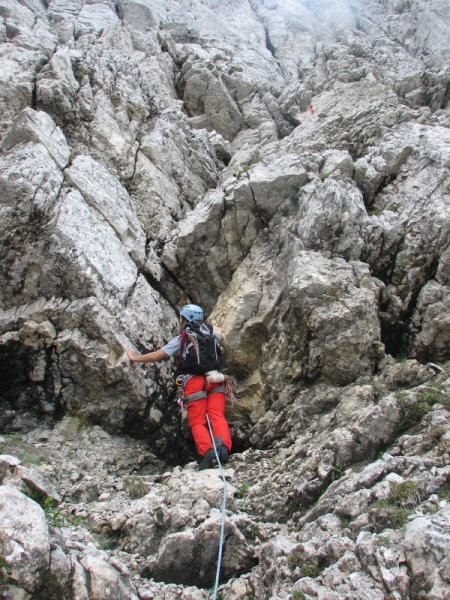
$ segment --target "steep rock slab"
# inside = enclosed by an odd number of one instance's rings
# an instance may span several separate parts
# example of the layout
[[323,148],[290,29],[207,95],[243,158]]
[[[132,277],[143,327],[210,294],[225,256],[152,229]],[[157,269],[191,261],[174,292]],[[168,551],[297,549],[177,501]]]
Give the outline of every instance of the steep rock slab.
[[193,117],[200,115],[206,115],[201,125],[209,130],[214,130],[221,134],[225,139],[232,140],[240,129],[243,123],[242,117],[238,107],[232,98],[218,74],[205,69],[202,65],[184,63],[182,71],[183,101],[188,114]]
[[145,257],[145,236],[141,226],[134,213],[132,203],[126,191],[120,184],[107,170],[103,165],[86,156],[77,156],[65,173],[65,177],[71,186],[79,190],[89,205],[102,216],[114,231],[127,251],[138,265],[142,265]]
[[70,150],[64,135],[62,131],[48,114],[42,111],[36,111],[30,108],[25,108],[17,117],[8,131],[1,145],[1,151],[5,152],[22,143],[31,142],[44,145],[50,155],[60,169],[64,169],[68,165],[70,158]]
[[2,30],[0,50],[2,65],[0,72],[1,89],[0,96],[1,118],[0,132],[3,134],[17,114],[24,108],[33,104],[35,88],[35,75],[51,58],[56,49],[57,39],[46,22],[44,6],[32,2],[27,6],[8,0],[4,0],[0,7],[2,22]]
[[58,49],[52,57],[48,64],[39,72],[36,84],[36,100],[40,109],[46,111],[55,118],[56,117],[59,123],[67,124],[76,120],[77,115],[75,106],[76,102],[76,96],[80,86],[73,72],[70,52],[68,48],[64,47]]
[[91,4],[83,4],[77,20],[83,29],[87,31],[94,31],[97,35],[105,29],[111,26],[115,25],[120,21],[115,8],[111,3],[95,2]]
[[[53,221],[52,252],[61,268],[61,275],[65,280],[66,289],[72,288],[75,295],[77,289],[82,298],[90,295],[103,296],[103,301],[113,309],[125,301],[137,278],[137,270],[135,265],[130,259],[123,245],[110,225],[88,206],[81,195],[75,191],[67,193],[59,204]],[[74,263],[77,272],[73,278],[70,269],[71,256],[76,256]]]
[[228,342],[230,351],[227,360],[231,372],[241,379],[251,401],[244,411],[259,413],[275,402],[278,395],[294,394],[300,382],[322,377],[337,384],[347,384],[366,372],[371,372],[382,354],[378,316],[379,294],[383,284],[371,277],[368,268],[362,263],[327,258],[318,253],[302,251],[293,239],[288,240],[286,249],[278,255],[269,239],[254,245],[250,254],[237,270],[227,291],[220,296],[212,316]]
[[[248,176],[233,177],[226,181],[223,192],[219,189],[209,193],[186,217],[172,234],[169,242],[164,249],[162,260],[170,271],[185,288],[195,289],[196,298],[210,311],[213,306],[217,295],[226,288],[233,273],[248,253],[261,230],[267,227],[279,208],[293,190],[297,190],[307,183],[309,177],[297,155],[275,157],[271,163],[259,163],[259,158],[254,160],[255,164],[247,166]],[[198,271],[207,274],[200,281],[197,276]]]
[[172,177],[185,198],[191,203],[196,203],[203,196],[207,189],[217,186],[220,172],[214,149],[208,136],[204,130],[191,130],[186,115],[176,108],[171,108],[163,111],[159,117],[153,121],[150,129],[142,138],[140,145],[140,150],[155,166],[168,177]]
[[[319,251],[325,251],[349,260],[361,260],[365,247],[364,233],[369,224],[369,218],[360,192],[350,180],[342,180],[341,174],[332,176],[334,170],[345,171],[345,167],[338,163],[334,169],[330,161],[326,161],[322,172],[327,174],[323,178],[323,183],[315,181],[305,187],[299,199],[299,205],[294,224],[296,233],[304,244],[305,249]],[[344,160],[350,159],[347,154]]]
[[[27,109],[17,120],[5,139],[0,160],[3,165],[1,190],[3,223],[6,241],[12,237],[24,240],[23,245],[3,244],[2,251],[8,285],[2,288],[4,310],[20,303],[22,310],[2,313],[2,350],[8,406],[4,423],[11,423],[22,409],[45,416],[60,411],[80,410],[90,419],[108,415],[108,428],[133,427],[138,415],[150,414],[145,374],[139,370],[121,382],[125,365],[120,362],[124,346],[131,345],[128,336],[146,348],[161,344],[172,335],[171,309],[139,274],[135,262],[143,264],[145,257],[145,237],[126,191],[105,167],[88,157],[78,156],[65,172],[66,181],[79,189],[62,188],[63,169],[67,165],[69,151],[64,136],[47,115]],[[163,413],[157,411],[150,416],[148,424],[153,432],[160,426]],[[159,380],[150,384],[162,402],[168,392]],[[10,366],[21,363],[15,385],[8,371]]]
[[[370,149],[366,156],[355,162],[355,177],[358,182],[363,174],[363,187],[371,221],[364,234],[367,246],[363,256],[373,266],[375,274],[388,284],[382,306],[385,336],[390,352],[404,342],[412,351],[417,347],[417,317],[411,318],[424,285],[429,281],[435,280],[442,285],[448,285],[446,273],[448,249],[450,208],[447,191],[449,172],[450,149],[447,138],[447,129],[437,125],[413,124],[396,128],[374,149]],[[442,317],[447,320],[447,312],[444,302]],[[436,351],[442,356],[442,346]]]
[[[7,154],[1,154],[0,161],[2,174],[0,188],[3,237],[6,243],[2,245],[2,258],[9,285],[2,288],[2,303],[5,308],[17,303],[23,303],[25,298],[37,298],[36,281],[45,266],[38,253],[32,252],[35,241],[40,238],[40,230],[58,196],[62,183],[63,175],[45,147],[41,144],[25,143],[14,148]],[[19,248],[13,240],[23,240]]]
[[[445,5],[441,2],[434,2],[425,5],[419,0],[414,0],[408,4],[394,0],[389,0],[373,6],[373,12],[370,19],[361,18],[360,25],[364,31],[370,31],[373,27],[407,49],[412,55],[419,55],[428,68],[438,69],[445,68],[445,53],[443,45],[450,35],[450,27],[448,21],[445,17]],[[389,27],[384,26],[389,22]]]

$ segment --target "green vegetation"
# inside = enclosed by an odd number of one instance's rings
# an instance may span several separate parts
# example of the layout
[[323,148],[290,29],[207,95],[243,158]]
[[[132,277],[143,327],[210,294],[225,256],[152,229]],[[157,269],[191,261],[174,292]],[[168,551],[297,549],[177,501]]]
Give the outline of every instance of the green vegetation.
[[402,417],[397,424],[397,431],[402,432],[419,423],[424,416],[430,411],[433,405],[437,403],[441,404],[445,407],[450,409],[450,394],[444,390],[441,382],[434,382],[420,388],[416,394],[401,391],[394,393],[394,398],[398,401],[402,413]]
[[439,500],[445,500],[450,501],[450,483],[447,483],[440,487],[440,488],[437,493]]
[[400,354],[394,357],[395,361],[395,362],[399,364],[403,363],[408,360],[408,357],[405,355]]
[[450,453],[450,440],[448,439],[441,439],[437,445],[437,447],[438,451],[442,454]]
[[405,508],[394,508],[390,513],[390,518],[392,525],[393,529],[399,529],[405,525],[411,512],[412,511]]
[[244,163],[235,173],[235,176],[239,179],[243,174],[248,172],[249,168],[253,165],[256,164],[262,160],[260,155],[258,151],[251,156],[251,157],[248,162]]
[[441,438],[446,432],[446,428],[442,426],[434,426],[429,428],[428,433],[429,436],[434,443],[438,442]]
[[420,503],[423,490],[420,484],[411,480],[406,480],[400,483],[392,482],[391,485],[391,497],[393,502],[398,505],[405,506],[414,506]]
[[288,565],[291,570],[293,570],[300,565],[302,560],[302,556],[300,553],[296,552],[292,552],[292,553],[288,555],[287,560]]
[[302,591],[298,590],[292,592],[292,600],[305,600],[306,596],[305,595]]
[[393,396],[398,400],[402,414],[402,416],[396,425],[397,432],[402,432],[419,423],[424,416],[428,413],[431,407],[426,401],[421,401],[409,396],[405,392],[405,396],[401,396],[402,392],[398,392]]
[[372,208],[368,210],[367,213],[370,216],[378,216],[382,214],[383,210],[378,208]]
[[239,499],[242,499],[246,497],[250,488],[250,485],[248,484],[242,484],[236,493],[236,497]]
[[260,529],[258,525],[256,524],[252,524],[249,529],[249,534],[250,532],[251,537],[256,538],[260,537]]
[[340,519],[341,524],[342,528],[346,528],[350,525],[351,521],[351,519],[347,517],[339,517]]
[[305,559],[302,553],[298,551],[295,551],[288,555],[287,560],[288,566],[293,572],[297,567],[300,569],[300,573],[302,577],[317,578],[320,574],[329,564],[328,560],[323,560],[320,564],[316,564],[309,559]]
[[380,536],[377,537],[374,543],[375,546],[378,547],[385,546],[389,546],[389,543],[390,541],[388,537],[380,535]]
[[344,467],[338,462],[337,462],[333,465],[331,473],[331,481],[334,481],[340,478],[340,477],[344,471]]
[[7,564],[2,554],[0,554],[0,594],[2,595],[7,591],[6,587],[9,583],[9,577],[7,571]]
[[438,502],[434,502],[436,503],[426,505],[423,509],[423,512],[426,514],[432,514],[436,513],[439,509],[439,505]]
[[320,179],[323,181],[329,177],[330,175],[330,173],[326,171],[322,171],[320,174]]
[[389,522],[391,527],[395,529],[401,528],[402,526],[406,524],[408,517],[411,513],[411,508],[399,507],[394,504],[389,500],[378,500],[368,505],[367,510],[370,510],[376,508],[380,509],[384,518]]
[[231,74],[239,72],[243,72],[243,68],[236,65],[232,65],[228,67],[228,73]]
[[82,524],[83,520],[81,517],[74,517],[66,513],[66,512],[59,508],[56,502],[53,498],[49,497],[34,489],[32,489],[27,493],[28,497],[38,503],[43,509],[48,523],[55,527],[59,527],[78,526]]
[[104,531],[100,534],[97,534],[96,537],[98,543],[101,549],[105,550],[109,550],[113,549],[117,547],[121,536],[121,531]]
[[155,519],[158,524],[162,524],[164,521],[164,512],[161,506],[157,506],[154,512]]
[[15,456],[25,465],[40,465],[49,462],[49,454],[47,449],[43,447],[36,447],[28,445],[27,443],[22,441],[22,433],[14,433],[5,435],[2,436],[4,441],[0,445],[0,453],[6,453]]
[[450,394],[446,392],[443,388],[442,384],[438,382],[434,382],[429,385],[423,387],[426,389],[421,389],[418,393],[418,397],[424,402],[425,402],[431,407],[432,405],[437,403],[442,404],[448,408],[450,408]]
[[287,197],[291,200],[296,200],[298,199],[299,191],[299,187],[297,186],[293,186],[288,190]]
[[53,498],[47,496],[44,501],[44,510],[48,522],[55,527],[60,527],[77,526],[81,525],[83,521],[81,517],[74,517],[69,515],[60,509],[57,505]]
[[399,528],[405,525],[413,507],[418,505],[421,501],[423,490],[421,485],[414,481],[406,480],[400,483],[392,482],[390,485],[390,493],[387,499],[376,500],[367,506],[366,512],[376,508],[380,510],[383,516],[390,524],[394,528]]
[[316,565],[311,562],[305,562],[300,566],[300,570],[302,577],[306,577],[315,578],[320,574],[322,569],[321,569]]

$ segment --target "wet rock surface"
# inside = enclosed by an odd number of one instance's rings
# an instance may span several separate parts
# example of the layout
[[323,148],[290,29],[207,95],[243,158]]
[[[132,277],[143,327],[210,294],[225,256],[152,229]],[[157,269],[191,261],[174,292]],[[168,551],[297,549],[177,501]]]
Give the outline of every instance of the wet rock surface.
[[177,332],[177,307],[188,301],[200,303],[224,338],[227,369],[236,379],[240,399],[228,408],[235,450],[225,473],[228,479],[220,594],[223,599],[270,598],[443,599],[449,596],[449,386],[450,330],[448,50],[450,35],[447,4],[438,0],[317,1],[205,0],[0,1],[0,214],[2,281],[0,296],[0,590],[16,599],[199,599],[211,597],[219,544],[223,483],[216,470],[196,471],[193,445],[174,402],[173,364],[130,365],[123,352],[128,345],[143,353],[161,346]]

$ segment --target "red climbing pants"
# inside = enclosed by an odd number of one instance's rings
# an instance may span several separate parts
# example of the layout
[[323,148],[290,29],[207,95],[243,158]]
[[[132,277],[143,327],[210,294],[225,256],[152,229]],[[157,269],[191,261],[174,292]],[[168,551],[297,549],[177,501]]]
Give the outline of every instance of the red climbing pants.
[[213,433],[214,438],[221,437],[226,447],[230,450],[232,445],[229,427],[225,415],[225,404],[226,400],[225,393],[221,392],[214,392],[214,388],[221,387],[222,384],[205,382],[205,378],[200,375],[192,376],[187,382],[184,391],[186,397],[203,390],[207,393],[207,397],[191,401],[187,403],[187,411],[189,423],[192,433],[197,451],[201,457],[212,447],[212,442],[206,419],[206,415],[208,415]]

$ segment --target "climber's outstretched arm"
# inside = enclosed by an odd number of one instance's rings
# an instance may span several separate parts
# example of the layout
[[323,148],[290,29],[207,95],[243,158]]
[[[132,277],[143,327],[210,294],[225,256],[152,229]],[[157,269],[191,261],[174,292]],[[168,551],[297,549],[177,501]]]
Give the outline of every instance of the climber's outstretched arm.
[[126,353],[128,357],[131,362],[157,362],[170,357],[162,350],[161,349],[141,355],[134,352],[131,348],[127,348]]

